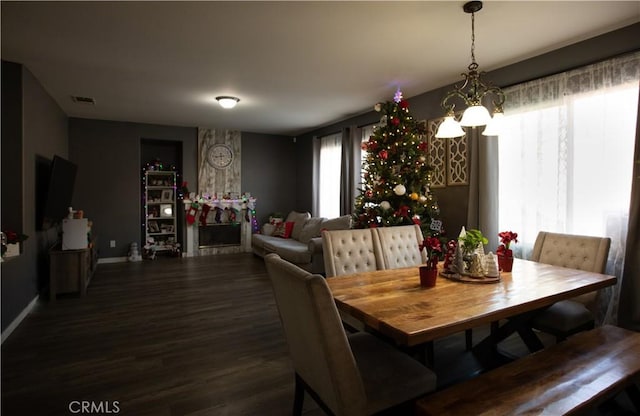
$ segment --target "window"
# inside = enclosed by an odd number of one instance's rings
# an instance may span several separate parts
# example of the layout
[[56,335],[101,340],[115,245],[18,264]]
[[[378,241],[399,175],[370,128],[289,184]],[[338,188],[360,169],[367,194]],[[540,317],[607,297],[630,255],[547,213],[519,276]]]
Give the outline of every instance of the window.
[[[507,98],[505,108],[505,133],[499,137],[499,229],[518,231],[522,257],[528,258],[538,232],[543,231],[612,237],[610,259],[623,258],[631,190],[634,145],[638,104],[638,79],[640,54],[634,54],[506,89]],[[615,264],[612,272],[616,272],[623,266]]]
[[341,133],[325,136],[320,138],[319,177],[319,216],[329,218],[334,218],[340,216],[341,155],[342,156]]

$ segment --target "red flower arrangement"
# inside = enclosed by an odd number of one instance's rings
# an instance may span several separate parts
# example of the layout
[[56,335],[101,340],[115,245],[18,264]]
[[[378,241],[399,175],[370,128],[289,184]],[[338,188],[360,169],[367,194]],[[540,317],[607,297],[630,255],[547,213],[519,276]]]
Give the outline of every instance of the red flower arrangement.
[[20,234],[13,231],[8,230],[3,232],[3,236],[2,240],[1,249],[0,251],[3,257],[7,250],[7,244],[15,244],[20,243],[26,240],[28,236],[24,234]]
[[8,244],[12,244],[19,243],[25,241],[28,237],[29,236],[23,234],[19,234],[13,231],[5,231],[4,233],[6,237],[6,243]]
[[517,243],[517,233],[510,231],[505,231],[498,234],[500,238],[501,243],[496,251],[498,259],[498,263],[500,270],[507,272],[511,272],[513,263],[513,253],[510,247],[511,242]]
[[500,238],[501,245],[497,248],[497,253],[504,253],[510,255],[512,254],[512,250],[509,249],[511,242],[517,243],[518,242],[517,238],[518,234],[511,231],[505,231],[498,234]]
[[423,241],[419,246],[420,251],[426,248],[427,254],[427,262],[426,264],[429,269],[436,269],[439,258],[442,252],[442,246],[440,240],[436,237],[426,237]]

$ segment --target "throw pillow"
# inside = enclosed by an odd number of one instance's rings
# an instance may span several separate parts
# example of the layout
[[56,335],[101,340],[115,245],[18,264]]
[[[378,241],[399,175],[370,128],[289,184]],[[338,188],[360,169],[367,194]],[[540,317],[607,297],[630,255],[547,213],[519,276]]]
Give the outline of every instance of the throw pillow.
[[264,223],[262,229],[262,234],[271,236],[274,232],[276,227],[274,224],[266,223]]
[[326,219],[322,217],[313,217],[306,220],[303,227],[298,240],[303,243],[307,244],[312,238],[316,237],[320,237],[320,230],[321,226]]
[[277,224],[275,229],[272,235],[275,236],[287,239],[291,237],[292,229],[293,231],[294,223],[292,222],[282,222]]
[[308,212],[303,212],[291,211],[287,217],[286,222],[294,222],[295,224],[291,236],[294,239],[299,240],[300,234],[302,230],[304,224],[307,219],[311,217],[311,214]]
[[326,220],[322,223],[321,228],[323,230],[342,230],[351,228],[351,215],[345,215],[335,218]]

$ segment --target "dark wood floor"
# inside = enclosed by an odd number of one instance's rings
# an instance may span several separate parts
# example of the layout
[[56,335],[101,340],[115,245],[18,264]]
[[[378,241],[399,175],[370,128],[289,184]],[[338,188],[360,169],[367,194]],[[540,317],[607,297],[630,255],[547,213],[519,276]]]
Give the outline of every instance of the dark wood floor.
[[[249,415],[286,415],[291,413],[293,393],[293,374],[265,267],[262,260],[250,254],[181,258],[165,258],[137,263],[100,264],[85,297],[65,296],[52,303],[42,301],[2,345],[2,415],[69,415],[71,402],[92,401],[115,413],[114,401],[121,415],[152,416]],[[474,363],[464,359],[464,337],[460,335],[436,342],[436,369],[441,383],[473,370]],[[310,398],[305,400],[305,415],[312,416],[323,414]]]

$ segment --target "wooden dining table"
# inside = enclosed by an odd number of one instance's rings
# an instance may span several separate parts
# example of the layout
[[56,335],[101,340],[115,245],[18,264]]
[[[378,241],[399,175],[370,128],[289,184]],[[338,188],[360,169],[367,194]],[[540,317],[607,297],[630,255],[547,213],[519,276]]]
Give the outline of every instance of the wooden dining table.
[[531,350],[542,349],[542,344],[536,339],[526,339],[534,334],[513,317],[525,317],[556,302],[617,284],[614,276],[571,269],[515,258],[512,272],[501,272],[499,281],[494,283],[462,282],[439,276],[434,287],[421,287],[418,266],[414,267],[366,272],[326,279],[339,310],[361,321],[368,327],[394,340],[398,345],[410,347],[425,343],[472,328],[506,319],[516,323],[510,328],[505,324],[501,338],[517,331]]

